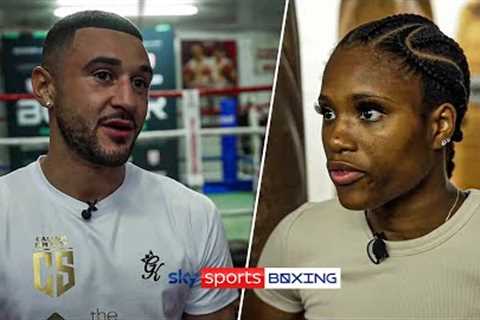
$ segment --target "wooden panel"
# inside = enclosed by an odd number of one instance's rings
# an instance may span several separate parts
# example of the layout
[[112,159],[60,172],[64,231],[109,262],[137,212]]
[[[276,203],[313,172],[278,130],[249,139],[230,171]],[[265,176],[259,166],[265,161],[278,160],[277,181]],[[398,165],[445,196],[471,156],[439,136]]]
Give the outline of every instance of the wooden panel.
[[299,49],[298,38],[298,32],[295,15],[294,1],[290,1],[278,75],[278,80],[275,95],[268,143],[255,225],[255,234],[253,240],[250,266],[256,265],[262,249],[268,237],[273,229],[284,216],[307,201],[305,168],[304,137]]
[[470,69],[472,75],[480,75],[480,57],[479,50],[480,41],[479,37],[480,31],[480,3],[477,1],[471,1],[462,11],[460,15],[459,28],[457,39],[459,43],[463,48],[468,60]]
[[432,10],[430,0],[357,0],[342,0],[340,7],[340,15],[338,33],[340,38],[342,37],[351,30],[364,23],[394,14],[403,13],[414,13],[423,15],[432,19]]
[[[464,123],[462,127],[464,135],[463,141],[455,144],[455,168],[452,180],[461,188],[480,188],[480,132],[478,129],[480,126],[480,103],[470,103],[465,118]],[[463,48],[468,60],[472,78],[480,77],[480,53],[478,49],[480,46],[480,5],[479,1],[470,1],[461,12],[459,24],[458,41],[462,48]],[[478,101],[480,97],[473,97]]]
[[480,188],[480,156],[479,152],[480,148],[480,132],[478,129],[480,125],[480,105],[470,104],[463,127],[464,138],[462,142],[455,144],[455,156],[454,160],[455,166],[454,172],[452,180],[458,186],[462,188]]

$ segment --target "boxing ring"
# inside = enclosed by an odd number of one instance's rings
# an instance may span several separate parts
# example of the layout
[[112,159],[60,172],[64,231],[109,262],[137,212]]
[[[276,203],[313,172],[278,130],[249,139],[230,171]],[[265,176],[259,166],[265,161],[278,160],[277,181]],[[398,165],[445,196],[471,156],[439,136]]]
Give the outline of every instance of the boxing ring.
[[[270,94],[272,85],[260,85],[258,86],[239,87],[220,89],[211,88],[201,89],[173,90],[152,90],[149,94],[150,103],[156,99],[177,98],[181,100],[177,108],[178,117],[182,126],[176,129],[143,131],[139,135],[136,144],[149,143],[165,139],[180,139],[184,141],[181,145],[185,161],[185,173],[181,181],[190,187],[201,191],[207,181],[203,170],[204,154],[202,148],[202,140],[211,137],[235,137],[248,136],[251,144],[251,160],[256,173],[253,178],[253,191],[256,189],[256,174],[258,174],[262,152],[262,140],[265,133],[265,126],[260,125],[260,116],[268,113],[268,103],[252,103],[246,107],[237,103],[236,108],[248,109],[249,126],[241,126],[230,125],[218,127],[202,127],[202,113],[201,98],[206,97],[227,97],[239,100],[239,95],[249,95],[266,92]],[[49,136],[29,136],[27,137],[0,137],[0,148],[6,151],[9,147],[20,146],[48,147]],[[243,219],[250,219],[253,211],[254,192],[251,193],[251,205],[244,205],[234,208],[219,208],[222,218]],[[4,104],[8,107],[14,106],[21,109],[21,100],[34,100],[33,95],[29,93],[2,93],[0,97],[0,103],[12,102],[16,104]],[[229,116],[225,116],[226,120],[231,119],[232,112]],[[218,115],[220,122],[224,122],[221,115]]]

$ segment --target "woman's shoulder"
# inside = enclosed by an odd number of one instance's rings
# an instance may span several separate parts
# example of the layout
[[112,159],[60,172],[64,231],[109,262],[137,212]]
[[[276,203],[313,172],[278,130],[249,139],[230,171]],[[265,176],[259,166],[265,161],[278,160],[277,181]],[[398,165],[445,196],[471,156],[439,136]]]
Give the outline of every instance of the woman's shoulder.
[[322,202],[307,202],[286,216],[276,227],[263,251],[261,265],[272,266],[305,266],[318,264],[318,252],[322,252],[322,263],[333,263],[338,255],[342,255],[349,250],[353,244],[367,240],[365,216],[361,211],[348,210],[341,205],[338,198]]
[[327,224],[343,222],[356,218],[362,212],[345,209],[340,203],[337,198],[319,202],[307,202],[289,214],[284,218],[285,222],[291,224],[291,226],[307,225],[316,224],[314,225],[323,224]]
[[361,224],[364,217],[361,211],[355,211],[343,208],[338,199],[330,199],[330,200],[319,202],[308,202],[302,205],[298,208],[284,217],[277,227],[275,232],[280,233],[289,238],[298,236],[302,237],[323,234],[329,234],[334,230],[338,230],[339,227],[344,228],[356,228]]

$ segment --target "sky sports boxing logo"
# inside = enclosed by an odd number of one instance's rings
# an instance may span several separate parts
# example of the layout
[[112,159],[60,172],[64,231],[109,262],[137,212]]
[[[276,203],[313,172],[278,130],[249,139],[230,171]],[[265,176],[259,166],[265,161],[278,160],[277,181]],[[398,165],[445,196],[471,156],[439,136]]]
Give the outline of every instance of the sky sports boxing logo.
[[341,288],[341,268],[203,268],[200,273],[201,287],[206,288],[246,288],[250,289],[254,288],[273,289],[337,289]]

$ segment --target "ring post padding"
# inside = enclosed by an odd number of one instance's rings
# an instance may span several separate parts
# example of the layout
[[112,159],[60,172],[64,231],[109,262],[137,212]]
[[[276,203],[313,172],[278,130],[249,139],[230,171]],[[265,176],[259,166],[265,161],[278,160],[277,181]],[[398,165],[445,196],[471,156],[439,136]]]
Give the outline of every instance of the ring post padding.
[[[257,135],[252,135],[251,140],[252,138],[252,147],[253,167],[255,170],[253,177],[254,180],[253,183],[254,188],[256,188],[258,180],[259,170],[260,166],[260,162],[262,151],[261,149],[262,147],[261,137]],[[259,123],[260,115],[257,109],[257,106],[254,106],[248,110],[249,122],[251,128],[255,130],[260,128]]]
[[[221,152],[223,172],[223,181],[228,185],[233,186],[237,181],[237,137],[234,135],[226,135],[221,138],[222,151]],[[223,97],[220,102],[220,108],[221,112],[220,123],[221,127],[237,127],[237,122],[236,112],[237,108],[237,99],[232,97]]]
[[201,147],[200,130],[201,126],[200,109],[200,95],[198,89],[194,89],[190,90],[182,90],[183,116],[184,126],[186,133],[186,167],[186,180],[188,185],[192,187],[202,187],[204,183],[201,154]]

